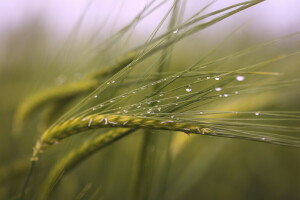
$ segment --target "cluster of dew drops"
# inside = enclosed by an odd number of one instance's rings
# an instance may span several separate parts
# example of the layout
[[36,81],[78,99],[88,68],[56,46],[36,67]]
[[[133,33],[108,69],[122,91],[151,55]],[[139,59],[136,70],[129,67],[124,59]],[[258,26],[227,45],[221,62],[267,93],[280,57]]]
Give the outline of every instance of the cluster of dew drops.
[[[151,114],[155,111],[160,112],[163,108],[158,104],[162,101],[160,100],[153,100],[149,98],[144,101],[136,104],[133,104],[129,106],[119,107],[119,111],[116,113],[121,114],[126,114],[130,111],[125,107],[135,107],[135,109],[140,110],[144,110],[148,109],[146,113],[136,114],[133,115],[145,115],[142,117],[147,117],[147,114]],[[128,96],[133,95],[138,92],[142,90],[145,90],[147,87],[156,85],[168,80],[168,76],[167,78],[162,79],[140,87],[115,98],[109,100],[98,105],[99,106],[92,107],[93,111],[97,110],[97,107],[100,108],[104,106],[105,104],[107,105],[121,98],[130,97]],[[241,82],[245,80],[244,76],[239,75],[235,77],[237,81]],[[157,104],[153,107],[146,107],[148,108],[141,106],[144,104],[149,104],[153,103],[154,102]],[[185,89],[186,92],[189,93],[192,91],[192,86],[188,85]],[[222,91],[222,87],[216,87],[214,91],[218,92]],[[219,97],[227,97],[230,95],[226,94],[220,94]],[[107,82],[107,85],[113,84],[117,81],[110,81],[112,82]],[[164,96],[164,92],[160,92],[158,96],[163,97]],[[261,114],[258,112],[254,112],[255,116],[259,116]],[[220,77],[213,77],[216,81],[220,80]],[[264,137],[261,138],[262,142],[268,140]],[[199,111],[201,115],[206,114],[202,111]],[[171,115],[170,118],[174,120],[174,115]],[[94,95],[94,98],[98,98],[98,95]],[[181,97],[177,96],[175,97],[177,100]],[[206,77],[206,79],[210,79],[212,77]],[[238,94],[238,90],[233,93]],[[176,76],[170,76],[173,78]],[[177,120],[179,120],[179,118],[175,118]],[[178,75],[175,77],[179,77]],[[177,103],[174,105],[178,105]]]
[[[126,97],[129,97],[135,94],[140,91],[144,90],[150,86],[154,86],[168,80],[170,77],[166,77],[166,78],[153,82],[149,84],[145,85],[133,90],[123,94],[119,96],[106,101],[96,106],[92,107],[92,110],[95,111],[114,102]],[[123,109],[126,107],[134,107],[139,108],[138,109],[142,107],[141,105],[146,103],[150,104],[153,102],[148,100],[150,100],[151,99],[147,99],[146,101],[141,102],[137,104],[133,104],[129,106],[124,106],[122,109],[122,112],[126,114],[126,113],[130,112],[127,109]],[[116,81],[110,81],[112,82],[107,82],[107,85],[110,85],[116,83]],[[92,97],[95,99],[99,98],[98,97],[98,95],[96,94]],[[159,95],[160,97],[164,96],[164,93],[160,93]],[[178,77],[174,75],[170,78],[173,78]],[[157,103],[161,102],[159,101],[161,100],[157,100]],[[162,110],[160,109],[162,108],[158,108],[158,111]],[[121,113],[119,112],[118,112],[119,114]],[[120,106],[119,109],[121,108]],[[114,110],[116,110],[115,108]],[[147,113],[149,113],[148,111]]]
[[[237,77],[236,75],[236,80],[240,82],[244,81],[245,80],[245,76],[239,75]],[[191,85],[188,85],[185,90],[187,91],[185,92],[191,92],[192,90],[192,89]],[[220,87],[216,87],[215,90],[217,92],[219,92],[223,89]],[[221,95],[223,94],[220,94],[219,97],[227,97],[230,95],[228,94],[225,93],[226,94]],[[254,112],[255,116],[259,116],[261,114],[258,112]],[[214,79],[218,81],[219,79],[220,81],[220,77],[216,76],[218,77],[214,77]],[[237,91],[235,91],[234,94],[239,94],[239,92]],[[212,78],[208,76],[207,78],[206,76],[206,79],[210,79]],[[204,114],[205,113],[201,111],[200,114]],[[201,80],[201,78],[196,79],[199,80]],[[178,99],[180,98],[178,97],[177,97]],[[237,113],[236,111],[235,113]]]
[[[158,105],[161,101],[162,99],[153,100],[149,98],[144,101],[134,104],[128,105],[130,106],[119,107],[113,110],[118,110],[117,114],[127,114],[129,111],[129,109],[135,108],[134,112],[135,111],[139,111],[148,109],[145,113],[141,113],[140,115],[145,114],[151,114],[155,112],[155,111],[159,112],[163,109],[162,107]],[[174,76],[167,77],[163,79],[156,81],[133,90],[123,94],[122,95],[109,100],[91,108],[94,111],[112,103],[120,99],[131,96],[142,90],[144,90],[150,86],[152,86],[157,85],[163,82],[168,80],[170,78],[177,78],[180,76],[178,75],[172,75]],[[236,80],[240,82],[245,80],[245,76],[238,75],[237,77],[236,75]],[[148,108],[141,106],[144,104],[151,104],[153,103],[157,104],[155,106],[153,107],[146,107]],[[188,85],[185,89],[186,92],[189,93],[192,91],[192,86]],[[219,92],[223,89],[221,87],[217,87],[216,86],[215,91]],[[116,81],[110,81],[112,82],[108,82],[105,84],[110,85],[116,83]],[[220,94],[219,97],[227,97],[230,95],[225,93],[224,95]],[[163,97],[164,96],[164,92],[160,92],[158,96]],[[216,76],[218,77],[214,77],[215,80],[220,80],[220,77]],[[255,111],[255,115],[257,116],[261,113]],[[180,99],[180,95],[173,98]],[[98,95],[94,95],[94,98],[98,98]],[[233,93],[238,94],[238,90]],[[210,79],[209,75],[206,79]],[[172,115],[171,118],[174,118],[174,115]],[[176,106],[179,103],[175,103]],[[201,115],[204,112],[200,112]],[[130,108],[128,109],[125,108]],[[148,116],[143,116],[146,117]]]
[[[245,77],[240,75],[238,75],[237,77],[236,75],[236,80],[240,82],[245,80]],[[191,92],[192,90],[192,89],[191,85],[188,85],[185,90],[187,91],[185,92]],[[223,89],[221,87],[217,87],[216,86],[215,91],[219,92]],[[230,95],[228,94],[220,94],[219,97],[227,97]],[[214,77],[214,79],[218,81],[219,79],[220,81],[220,77],[216,76],[218,77]],[[211,79],[211,77],[207,76],[206,78],[207,80]],[[237,91],[234,92],[235,94],[239,94],[239,92]],[[199,78],[196,80],[201,80],[201,78]]]
[[[236,75],[236,80],[240,82],[244,81],[245,79],[245,77],[244,76],[238,75],[237,77]],[[223,89],[221,87],[217,87],[216,86],[215,91],[219,92]],[[230,95],[228,94],[225,93],[226,94],[221,95],[223,94],[220,94],[219,97],[227,97]],[[215,77],[215,80],[220,80],[220,77]],[[239,94],[239,92],[237,91],[233,92],[236,94]]]

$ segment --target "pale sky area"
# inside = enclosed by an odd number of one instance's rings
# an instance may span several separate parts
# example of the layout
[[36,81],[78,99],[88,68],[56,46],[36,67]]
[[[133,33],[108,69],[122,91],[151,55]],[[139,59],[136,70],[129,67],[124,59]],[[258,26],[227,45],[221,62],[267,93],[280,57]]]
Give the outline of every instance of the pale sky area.
[[[57,34],[62,35],[67,34],[71,29],[84,11],[90,1],[91,5],[88,10],[84,23],[87,30],[94,30],[106,21],[105,27],[117,27],[125,24],[137,14],[149,0],[96,0],[92,1],[82,0],[50,0],[46,1],[34,0],[0,0],[0,34],[3,34],[6,30],[10,30],[22,25],[31,18],[36,17],[43,18],[46,26]],[[300,0],[268,0],[235,16],[231,17],[230,21],[224,22],[224,26],[231,26],[237,24],[241,24],[251,20],[251,27],[260,32],[266,32],[270,34],[279,35],[300,31]],[[152,31],[162,18],[173,1],[170,0],[167,4],[153,14],[147,19],[143,21],[144,25],[139,31]],[[202,6],[212,1],[204,0],[187,0],[186,11],[186,15],[194,13],[202,8]],[[211,11],[229,5],[240,2],[240,0],[218,0],[209,10]]]

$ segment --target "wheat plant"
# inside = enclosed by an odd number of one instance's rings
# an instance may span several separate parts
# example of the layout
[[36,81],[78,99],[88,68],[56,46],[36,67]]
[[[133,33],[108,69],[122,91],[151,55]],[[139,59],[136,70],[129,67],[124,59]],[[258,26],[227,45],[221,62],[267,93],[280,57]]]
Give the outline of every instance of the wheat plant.
[[[143,9],[124,27],[99,42],[92,34],[84,48],[79,50],[80,58],[74,55],[84,72],[81,77],[55,86],[51,84],[32,95],[26,95],[25,100],[21,101],[12,118],[12,137],[19,144],[26,138],[30,138],[29,146],[34,143],[33,152],[28,162],[29,153],[6,170],[1,168],[1,185],[11,179],[18,179],[18,192],[12,195],[4,189],[3,198],[39,199],[197,199],[201,197],[209,199],[218,198],[217,194],[206,194],[205,189],[204,178],[220,157],[230,143],[247,152],[247,145],[259,145],[267,154],[272,148],[276,150],[289,149],[299,154],[300,140],[300,115],[297,89],[300,81],[295,72],[298,64],[299,48],[286,48],[288,41],[298,41],[299,33],[294,33],[281,37],[253,44],[245,43],[242,48],[227,51],[228,46],[244,43],[236,39],[238,33],[242,32],[244,26],[239,27],[217,44],[212,44],[192,47],[197,52],[194,60],[188,59],[183,43],[188,43],[198,34],[226,20],[264,2],[264,0],[252,0],[235,4],[224,8],[211,11],[212,1],[186,17],[185,7],[188,2],[183,0],[163,1],[152,0],[146,3]],[[148,38],[139,44],[124,50],[115,50],[128,45],[136,27],[146,19],[166,5],[170,6]],[[84,16],[89,12],[85,10],[68,39],[72,43],[72,37],[77,38]],[[240,199],[247,196],[247,191],[236,196],[223,192],[221,183],[217,187],[220,195],[225,194],[233,199]],[[54,66],[68,45],[67,41],[54,58]],[[203,186],[201,195],[195,193],[198,184]],[[256,197],[261,194],[253,192],[249,197]],[[282,69],[283,65],[291,65],[290,69]],[[74,77],[74,71],[71,66],[70,77]],[[250,180],[245,187],[253,188]],[[15,145],[17,151],[23,145]],[[294,181],[295,188],[300,182]],[[296,191],[292,197],[298,197]],[[24,175],[21,180],[19,174]],[[266,197],[273,197],[271,193]],[[277,51],[275,47],[283,50]],[[237,140],[223,139],[232,138]],[[30,161],[31,167],[28,171]]]

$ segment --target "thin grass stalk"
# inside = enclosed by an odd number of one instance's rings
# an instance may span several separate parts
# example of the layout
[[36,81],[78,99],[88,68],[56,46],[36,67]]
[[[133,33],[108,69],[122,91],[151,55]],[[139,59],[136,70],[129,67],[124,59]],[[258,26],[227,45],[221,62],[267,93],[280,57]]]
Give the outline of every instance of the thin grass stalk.
[[[166,139],[165,155],[165,161],[162,170],[162,177],[160,178],[161,186],[159,189],[158,198],[161,199],[165,199],[165,194],[168,183],[170,169],[172,160],[170,159],[172,158],[171,153],[171,144],[173,140],[173,134],[169,134]],[[162,53],[161,61],[161,65],[159,68],[158,73],[161,73],[169,70],[171,63],[171,58],[174,45],[172,45],[163,50]],[[180,6],[181,1],[179,0],[175,0],[174,4],[175,4],[169,24],[168,28],[170,32],[170,30],[174,29],[179,22],[180,18],[178,18],[178,17],[180,10],[179,6]],[[173,38],[174,34],[167,38],[167,41]],[[183,9],[181,13],[183,15],[184,11]]]
[[85,199],[85,196],[86,198],[88,192],[90,191],[92,187],[92,183],[87,183],[89,184],[86,184],[80,192],[75,198],[74,200],[80,200]]
[[[149,130],[145,130],[142,141],[142,148],[140,152],[138,166],[136,176],[132,186],[133,188],[131,196],[131,199],[148,199],[149,195],[148,192],[152,189],[150,188],[153,176],[154,176],[152,168],[155,166],[155,156],[154,152],[149,152],[149,150],[155,141],[158,136],[151,134]],[[159,80],[162,76],[160,74],[166,71],[170,64],[170,60],[171,56],[172,46],[170,46],[162,51],[162,54],[160,64],[158,67],[157,73],[161,76],[158,77]],[[171,30],[176,24],[177,20],[179,1],[175,0],[173,5],[171,18],[170,20],[168,29]],[[170,165],[169,156],[167,152],[166,157],[166,169]],[[167,140],[169,144],[172,136],[171,133]],[[170,39],[173,35],[169,35],[166,40]],[[158,89],[157,84],[153,91]],[[167,145],[166,149],[169,149],[169,145]],[[166,183],[162,183],[163,186]]]

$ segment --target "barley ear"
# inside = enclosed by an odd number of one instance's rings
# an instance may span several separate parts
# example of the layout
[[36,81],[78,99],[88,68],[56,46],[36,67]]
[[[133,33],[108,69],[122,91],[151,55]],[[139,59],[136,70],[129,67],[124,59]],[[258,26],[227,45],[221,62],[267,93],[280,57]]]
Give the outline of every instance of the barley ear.
[[213,134],[212,130],[208,128],[198,124],[196,122],[192,123],[180,122],[169,120],[162,119],[158,118],[152,118],[131,116],[121,115],[102,115],[95,114],[83,117],[72,118],[68,120],[62,122],[49,128],[36,143],[31,160],[36,162],[38,159],[38,155],[41,150],[46,149],[56,143],[63,139],[71,136],[91,129],[106,128],[125,128],[140,129],[138,128],[147,129],[166,130],[175,131],[179,131],[184,132],[188,134]]
[[40,199],[47,199],[52,191],[53,191],[60,181],[64,174],[68,173],[70,171],[84,160],[89,157],[95,153],[99,150],[127,135],[135,131],[132,129],[116,129],[102,134],[93,139],[86,142],[79,147],[75,149],[65,156],[53,167],[45,181],[42,189]]
[[95,88],[98,84],[97,81],[93,80],[88,80],[90,81],[80,81],[80,82],[63,85],[40,92],[24,101],[19,107],[14,117],[14,128],[13,133],[18,134],[21,130],[23,126],[24,122],[31,114],[45,105],[50,103],[51,102],[56,102],[63,101],[66,99],[74,97],[83,94],[87,93],[95,89]]

